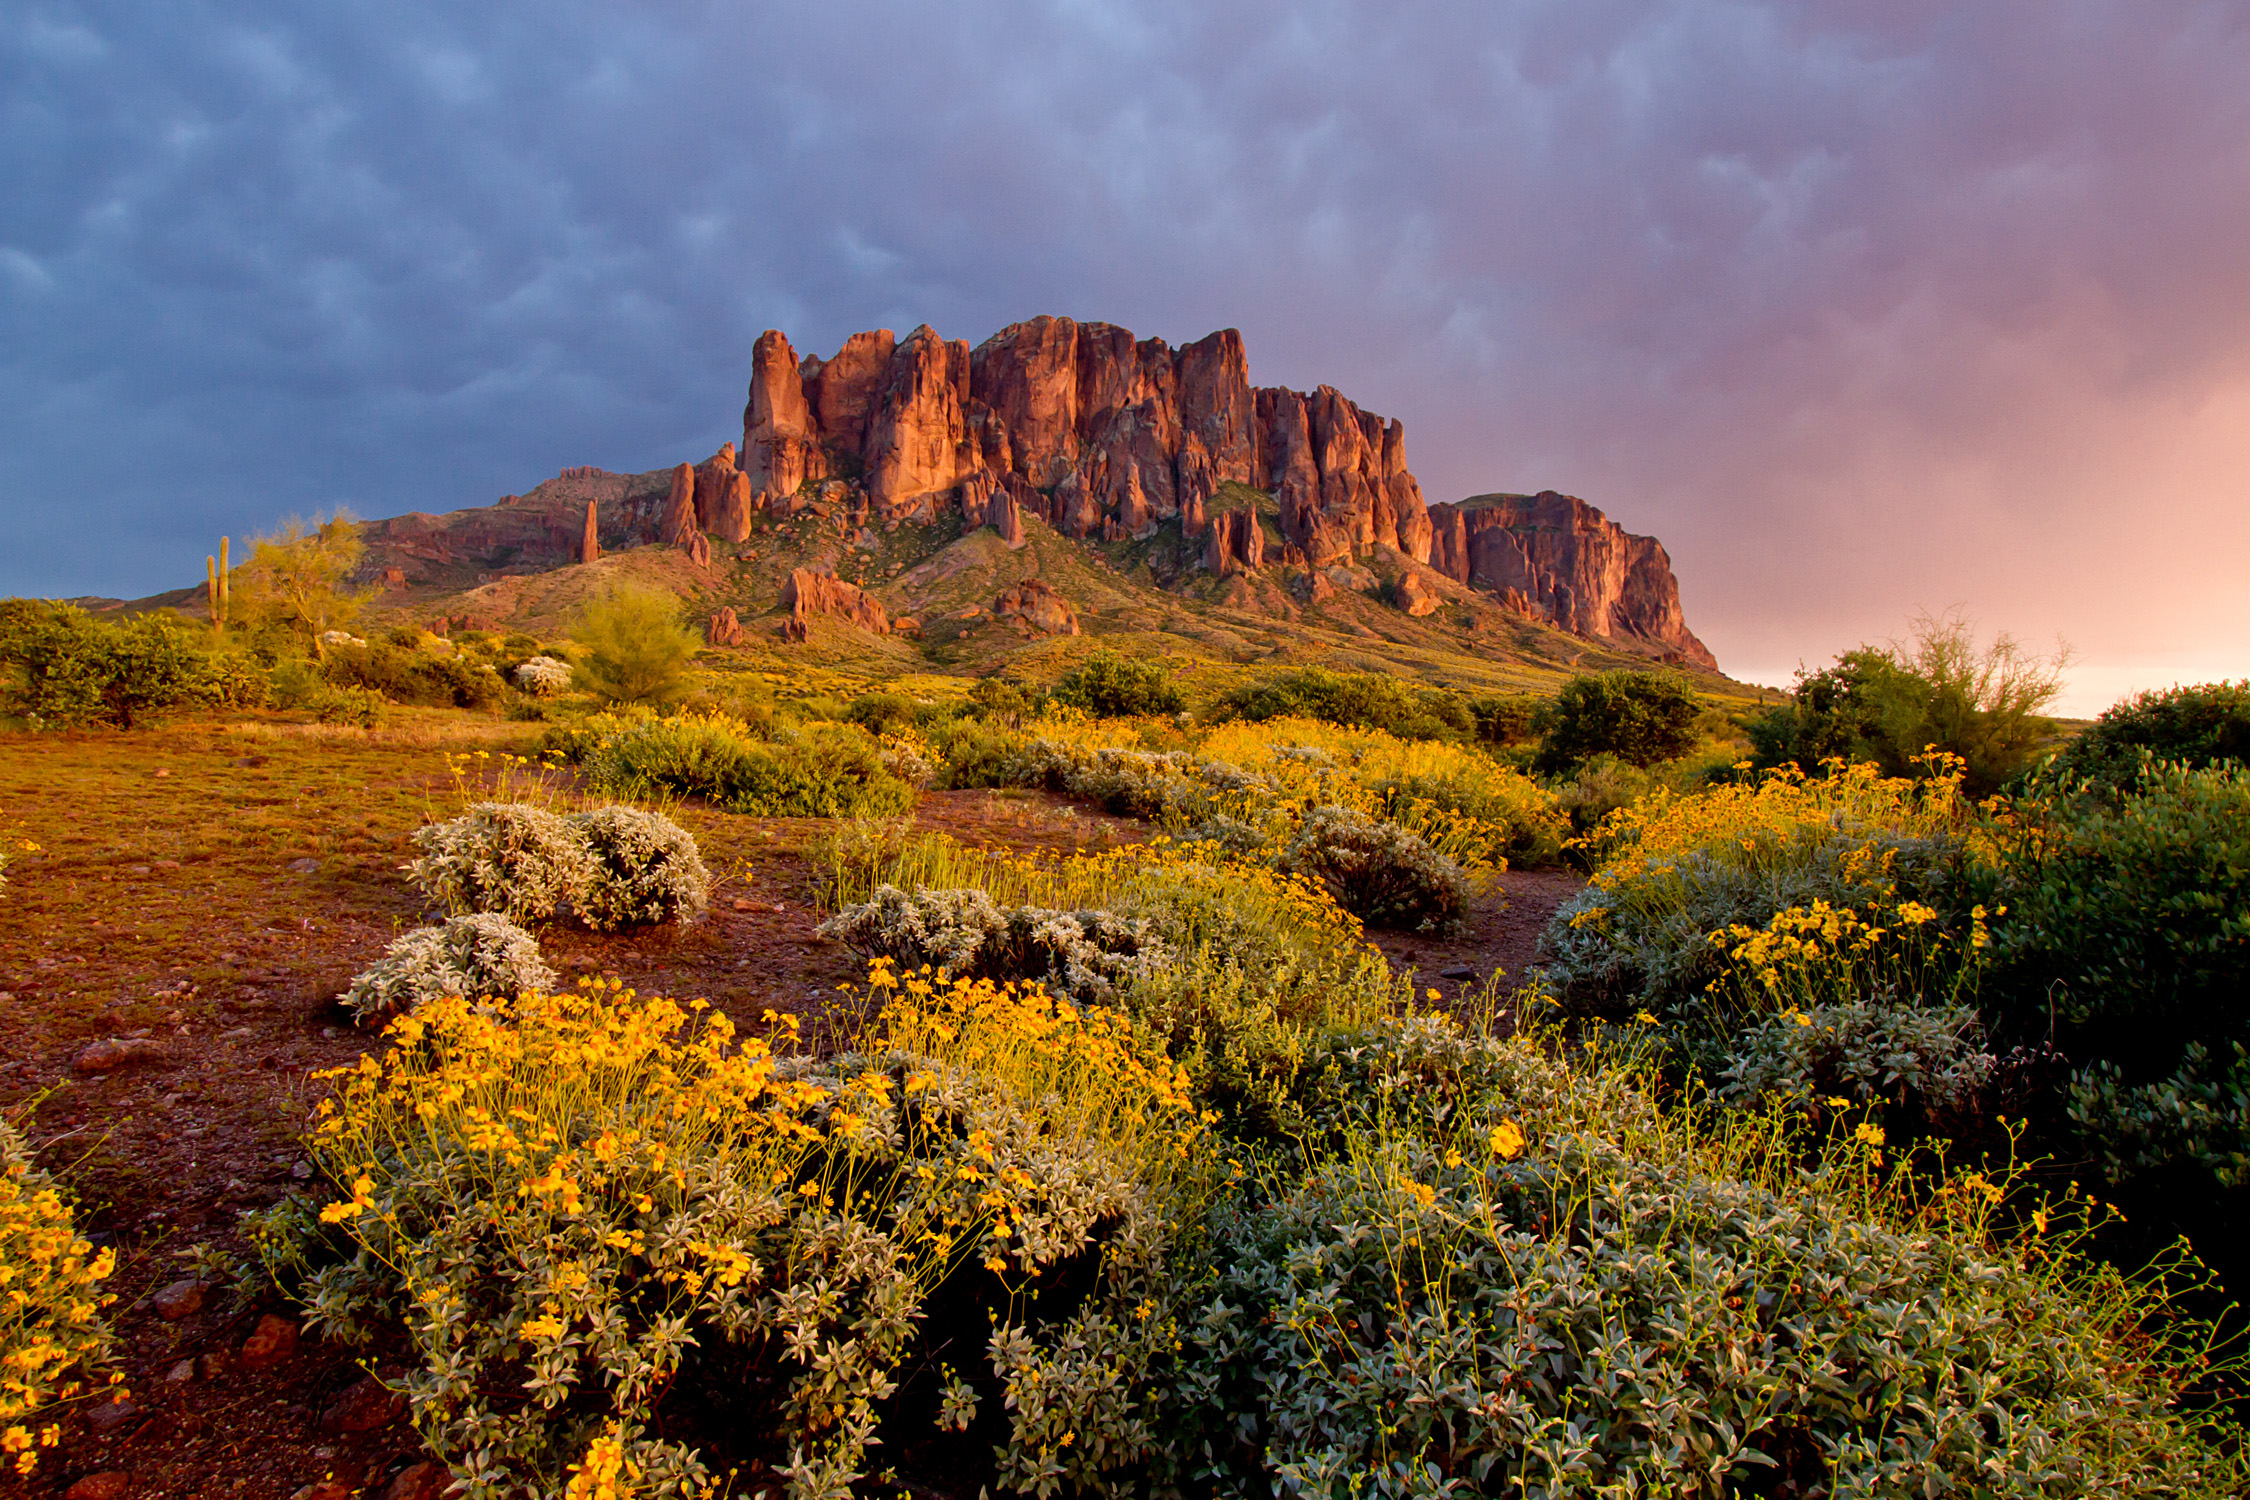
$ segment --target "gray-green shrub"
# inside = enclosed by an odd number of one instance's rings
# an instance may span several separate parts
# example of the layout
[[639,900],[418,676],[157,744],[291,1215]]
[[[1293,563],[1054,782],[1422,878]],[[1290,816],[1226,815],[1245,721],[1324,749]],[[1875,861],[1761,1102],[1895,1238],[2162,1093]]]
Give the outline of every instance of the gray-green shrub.
[[413,1011],[428,1001],[443,996],[508,1001],[527,991],[553,992],[560,979],[544,962],[534,936],[497,914],[474,912],[450,917],[444,924],[416,929],[395,940],[377,962],[356,976],[340,1000],[362,1022]]

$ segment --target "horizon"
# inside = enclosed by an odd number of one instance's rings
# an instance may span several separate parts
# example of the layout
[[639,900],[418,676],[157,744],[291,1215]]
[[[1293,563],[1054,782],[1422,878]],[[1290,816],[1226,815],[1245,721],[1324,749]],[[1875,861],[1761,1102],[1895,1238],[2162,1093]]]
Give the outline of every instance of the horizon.
[[592,7],[346,7],[308,19],[277,7],[49,6],[0,24],[10,195],[0,214],[0,508],[17,543],[0,562],[0,594],[136,597],[189,584],[214,546],[341,504],[368,518],[485,504],[580,463],[634,473],[704,456],[738,435],[751,341],[768,326],[823,354],[860,329],[921,324],[973,341],[1043,311],[1182,343],[1239,326],[1256,384],[1334,388],[1406,426],[1408,459],[1432,503],[1496,491],[1562,490],[1667,548],[1689,623],[1733,678],[1772,685],[1950,606],[2037,647],[2061,635],[2078,654],[2057,712],[2087,718],[2134,690],[2250,675],[2250,264],[2250,10],[2176,2],[1964,11],[1937,5],[1530,5],[1498,19],[1465,4],[1419,10],[968,5],[939,17],[852,3],[776,14],[723,5],[616,16]]

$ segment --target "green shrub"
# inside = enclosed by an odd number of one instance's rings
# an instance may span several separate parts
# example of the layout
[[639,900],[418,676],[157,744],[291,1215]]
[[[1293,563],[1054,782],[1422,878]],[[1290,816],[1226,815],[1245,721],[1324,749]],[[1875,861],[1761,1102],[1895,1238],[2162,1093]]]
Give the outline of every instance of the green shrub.
[[1406,930],[1447,931],[1458,925],[1468,900],[1467,881],[1459,867],[1405,829],[1347,808],[1331,806],[1310,809],[1279,861],[1279,869],[1319,881],[1342,907],[1372,925]]
[[325,724],[339,724],[369,730],[379,728],[391,715],[391,701],[376,690],[356,685],[334,686],[321,684],[313,686],[302,705],[311,710],[317,722]]
[[1530,694],[1482,695],[1469,701],[1468,707],[1475,726],[1475,738],[1486,743],[1501,746],[1515,746],[1529,743],[1537,737],[1539,713],[1544,706],[1542,699]]
[[175,616],[150,614],[115,620],[98,619],[73,605],[42,600],[10,600],[0,604],[0,671],[5,671],[7,710],[41,724],[66,727],[103,722],[127,730],[150,711],[196,702],[210,694],[214,682],[201,648],[200,634]]
[[1158,662],[1126,658],[1104,648],[1060,679],[1051,696],[1056,700],[1102,718],[1177,714],[1185,709],[1185,699],[1166,668]]
[[402,648],[393,638],[370,644],[329,646],[321,668],[327,681],[339,687],[366,689],[399,703],[485,709],[498,705],[505,696],[505,685],[496,672],[455,655],[438,655],[415,649],[418,633],[394,630],[390,636],[406,635],[408,644]]
[[855,725],[816,725],[786,733],[773,743],[749,745],[728,792],[727,805],[736,812],[766,817],[868,817],[898,815],[911,811],[917,802],[915,789],[890,772],[876,743]]
[[2193,1334],[2146,1359],[2117,1356],[2144,1336],[2139,1289],[2056,1256],[1986,1242],[1974,1222],[1891,1224],[1864,1144],[1827,1172],[1745,1182],[1712,1170],[1626,1091],[1570,1077],[1529,1039],[1421,1054],[1379,1033],[1353,1041],[1349,1145],[1273,1176],[1270,1199],[1231,1202],[1214,1216],[1210,1286],[1187,1319],[1168,1408],[1170,1482],[1208,1492],[1322,1496],[1479,1494],[1574,1495],[2233,1493],[2245,1477],[2241,1461],[2175,1406],[2198,1370]]
[[1979,1106],[1998,1069],[1998,1060],[1982,1049],[1982,1030],[1974,1008],[1963,1006],[1924,1007],[1864,1002],[1820,1007],[1770,1019],[1741,1034],[1722,1076],[1725,1093],[1753,1101],[1775,1098],[1794,1104],[1832,1107],[1838,1097],[1855,1106],[1890,1106],[1910,1110],[1939,1125],[1989,1113]]
[[956,789],[1012,785],[1012,769],[1019,763],[1025,742],[1021,734],[1004,726],[1001,720],[962,717],[938,723],[928,730],[930,742],[942,762],[941,782],[946,787]]
[[862,695],[852,700],[846,711],[845,719],[878,736],[914,730],[920,721],[924,708],[911,698],[899,693],[877,692]]
[[544,963],[534,936],[497,914],[471,912],[449,918],[445,923],[408,932],[390,944],[383,958],[354,977],[340,1001],[362,1022],[410,1012],[441,997],[452,996],[472,1001],[496,998],[506,1002],[523,993],[554,991],[559,977]]
[[1608,755],[1641,768],[1685,754],[1695,743],[1693,727],[1701,709],[1684,679],[1672,672],[1621,670],[1574,678],[1563,686],[1545,713],[1538,766],[1545,774],[1560,774],[1598,755]]
[[[2082,1073],[2075,1085],[2086,1120],[2085,1149],[2102,1153],[2106,1115],[2145,1117],[2170,1089],[2182,1120],[2197,1115],[2212,1083],[2209,1058],[2229,1059],[2236,1044],[2250,1042],[2250,773],[2229,767],[2200,769],[2148,766],[2122,799],[2074,795],[2069,787],[2043,783],[2010,804],[1998,828],[1998,862],[1984,893],[1988,904],[2007,912],[1994,926],[1993,971],[1985,986],[1986,1006],[2008,1041],[2053,1041],[2083,1069],[2101,1066],[2100,1080]],[[2197,1132],[2135,1128],[2145,1143],[2115,1157],[2148,1166],[2159,1141]],[[2250,1144],[2238,1135],[2231,1146],[2197,1147],[2193,1154],[2223,1163]],[[2242,1117],[2221,1103],[2213,1120]],[[2189,1067],[2189,1048],[2199,1048],[2204,1061]]]
[[1462,740],[1476,734],[1479,722],[1471,705],[1454,694],[1375,674],[1344,674],[1310,666],[1237,689],[1212,706],[1214,720],[1240,719],[1259,722],[1281,717],[1310,718],[1352,727],[1380,730],[1403,739]]
[[2144,692],[2111,707],[2059,756],[2055,770],[2059,775],[2084,777],[2128,792],[2136,786],[2143,761],[2175,762],[2198,768],[2229,762],[2250,765],[2250,679]]
[[677,600],[647,590],[627,590],[605,596],[586,606],[570,629],[572,638],[583,649],[584,659],[576,669],[580,684],[606,702],[661,705],[674,701],[688,689],[688,665],[699,645],[694,635],[679,623]]
[[1011,728],[1018,728],[1036,709],[1036,699],[1019,685],[998,677],[988,677],[977,680],[969,691],[969,702],[983,718],[994,719]]

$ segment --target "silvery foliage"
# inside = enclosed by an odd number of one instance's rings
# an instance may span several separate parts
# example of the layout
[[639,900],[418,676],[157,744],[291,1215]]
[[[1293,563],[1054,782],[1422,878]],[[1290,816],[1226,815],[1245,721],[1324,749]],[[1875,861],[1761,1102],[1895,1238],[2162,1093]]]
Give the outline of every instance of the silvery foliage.
[[321,647],[331,649],[339,647],[364,647],[367,643],[364,639],[339,629],[330,629],[319,634],[317,641]]
[[574,912],[587,926],[602,931],[694,918],[709,907],[710,877],[691,835],[663,815],[626,806],[606,806],[575,815],[568,821],[584,839],[592,863],[588,883],[573,899]]
[[1146,918],[1127,918],[1099,908],[1067,912],[1034,907],[1001,908],[982,889],[920,889],[909,893],[885,884],[866,902],[846,908],[822,924],[818,932],[867,955],[887,957],[904,966],[931,965],[957,977],[1040,980],[1050,991],[1083,1002],[1107,1000],[1122,986],[1172,968],[1178,960],[1175,949],[1156,935]]
[[405,867],[410,879],[429,897],[453,912],[492,911],[516,920],[546,920],[585,891],[593,873],[593,859],[583,832],[559,815],[530,805],[483,802],[472,806],[464,816],[416,830],[412,839],[423,855]]
[[1974,1010],[1967,1007],[1922,1008],[1907,1005],[1861,1002],[1814,1008],[1802,1018],[1777,1016],[1741,1034],[1722,1076],[1724,1093],[1745,1099],[1847,1097],[1856,1104],[1917,1099],[1933,1114],[1971,1109],[1993,1077],[1999,1061],[1981,1047],[1983,1031]]
[[497,914],[473,913],[453,917],[443,924],[413,930],[391,943],[383,958],[354,978],[341,1000],[360,1020],[412,1011],[427,1001],[444,996],[509,999],[529,991],[552,992],[561,981],[544,962],[533,936]]
[[[1913,899],[1945,911],[1954,904],[1948,892],[1961,857],[1959,841],[1884,832],[1867,835],[1826,831],[1781,843],[1755,863],[1694,849],[1679,855],[1621,892],[1590,885],[1559,907],[1541,937],[1549,977],[1573,1007],[1641,1003],[1661,1007],[1700,995],[1726,964],[1726,954],[1709,937],[1736,924],[1761,929],[1779,912],[1822,900],[1863,911]],[[1597,909],[1607,915],[1574,928],[1572,918]]]
[[911,786],[925,786],[933,777],[933,769],[927,760],[909,745],[896,741],[883,741],[879,750],[879,757],[885,771]]
[[1320,880],[1341,906],[1372,925],[1437,932],[1458,923],[1469,897],[1467,879],[1459,865],[1407,829],[1347,807],[1330,805],[1310,809],[1277,863],[1280,870]]
[[1183,752],[1147,752],[1106,747],[1088,750],[1040,738],[1012,750],[1002,763],[1001,780],[1014,784],[1036,785],[1097,801],[1109,812],[1178,826],[1208,817],[1222,795],[1268,800],[1279,794],[1272,780],[1226,763]]
[[535,696],[550,696],[566,691],[572,681],[572,669],[569,663],[550,656],[540,655],[526,660],[514,669],[513,678],[518,689]]
[[458,818],[418,830],[412,837],[424,854],[405,868],[417,887],[452,911],[492,911],[516,920],[547,920],[566,907],[588,926],[600,930],[692,918],[708,908],[710,878],[691,835],[662,815],[624,806],[603,807],[565,817],[527,804],[480,803]]

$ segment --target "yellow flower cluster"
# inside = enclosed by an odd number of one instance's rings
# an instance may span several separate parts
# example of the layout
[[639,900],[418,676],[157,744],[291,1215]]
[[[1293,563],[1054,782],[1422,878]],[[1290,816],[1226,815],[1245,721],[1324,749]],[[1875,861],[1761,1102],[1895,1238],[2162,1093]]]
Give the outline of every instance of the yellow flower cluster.
[[57,1189],[31,1165],[12,1130],[0,1121],[0,1453],[19,1475],[35,1469],[40,1449],[55,1445],[60,1431],[50,1422],[36,1430],[28,1423],[57,1402],[72,1399],[87,1389],[85,1368],[106,1349],[110,1338],[99,1312],[114,1299],[99,1290],[114,1268],[113,1251],[96,1248],[76,1233],[70,1210]]
[[571,1467],[571,1476],[563,1500],[631,1500],[642,1476],[641,1471],[628,1457],[617,1426],[614,1422],[605,1433],[591,1441],[582,1460]]
[[1606,815],[1593,832],[1572,844],[1590,851],[1601,862],[1590,883],[1613,892],[1667,873],[1674,862],[1692,851],[1727,850],[1754,867],[1766,853],[1803,834],[1856,836],[1877,829],[1930,834],[1962,826],[1970,810],[1958,791],[1962,768],[1949,757],[1934,758],[1932,777],[1886,778],[1874,764],[1830,761],[1823,776],[1808,778],[1792,766],[1770,771],[1754,782],[1708,787],[1689,793],[1661,790]]

